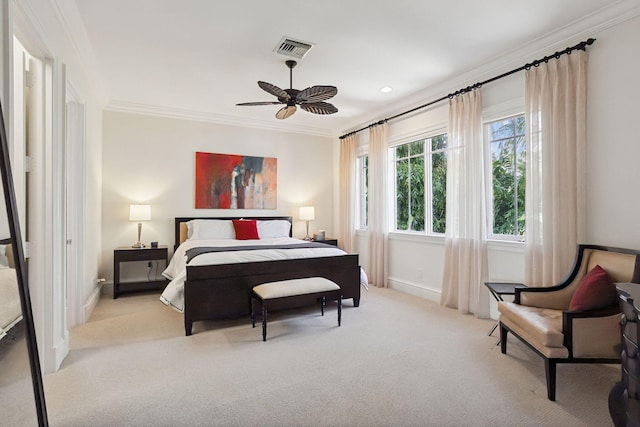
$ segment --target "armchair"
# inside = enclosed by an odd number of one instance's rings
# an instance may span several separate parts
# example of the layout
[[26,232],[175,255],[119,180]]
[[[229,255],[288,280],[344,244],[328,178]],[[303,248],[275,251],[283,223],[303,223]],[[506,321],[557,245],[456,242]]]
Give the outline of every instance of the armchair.
[[500,302],[498,306],[500,327],[501,353],[506,354],[508,332],[510,332],[544,359],[548,399],[554,402],[556,386],[556,364],[561,363],[620,363],[620,311],[615,295],[615,288],[612,284],[613,300],[604,302],[602,307],[582,310],[570,310],[571,301],[583,278],[598,265],[607,272],[612,282],[640,282],[640,251],[593,245],[579,245],[573,268],[566,278],[560,283],[554,286],[516,289],[513,302]]

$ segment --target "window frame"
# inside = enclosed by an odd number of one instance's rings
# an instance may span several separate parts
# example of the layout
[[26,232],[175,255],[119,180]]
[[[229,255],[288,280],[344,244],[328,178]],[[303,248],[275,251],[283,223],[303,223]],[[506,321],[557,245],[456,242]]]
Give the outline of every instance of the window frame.
[[[443,135],[448,135],[446,127],[438,127],[427,132],[423,132],[394,142],[389,148],[389,158],[392,181],[392,191],[390,191],[391,202],[393,206],[393,217],[390,223],[390,232],[421,236],[429,236],[444,237],[445,233],[433,232],[433,205],[432,201],[433,197],[432,178],[433,173],[432,168],[433,163],[432,159],[433,153],[448,152],[449,148],[432,151],[432,138]],[[425,226],[423,231],[409,230],[402,230],[397,227],[398,212],[397,199],[397,164],[396,149],[403,145],[409,145],[420,141],[423,143],[423,149],[421,154],[424,165],[424,191],[423,208],[425,215],[424,221]],[[412,156],[409,149],[406,160],[417,156]]]
[[[485,151],[486,178],[485,183],[486,205],[486,230],[487,240],[509,242],[524,243],[526,240],[526,227],[523,235],[507,234],[498,234],[494,233],[494,215],[493,192],[493,178],[492,155],[491,145],[493,141],[489,135],[489,125],[495,122],[522,117],[526,120],[525,111],[519,110],[487,118],[483,118],[482,127],[483,125],[483,143]],[[526,142],[527,134],[525,125],[525,133],[522,135],[525,139],[525,157],[526,155]]]

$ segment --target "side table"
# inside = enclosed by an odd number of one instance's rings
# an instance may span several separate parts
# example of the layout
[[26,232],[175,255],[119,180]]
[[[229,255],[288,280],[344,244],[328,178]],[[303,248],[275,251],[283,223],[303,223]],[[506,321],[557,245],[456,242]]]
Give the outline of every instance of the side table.
[[[168,248],[165,244],[157,247],[134,248],[128,247],[119,247],[114,250],[114,268],[113,291],[113,298],[115,299],[124,292],[154,289],[160,289],[169,282],[164,279],[158,280],[121,282],[120,277],[120,264],[123,262],[148,261],[164,261],[166,266],[168,259]],[[127,291],[121,290],[121,286],[125,286]]]
[[[521,283],[499,282],[485,282],[485,284],[496,301],[499,302],[504,301],[502,297],[504,295],[515,295],[515,289],[527,288],[527,286]],[[499,324],[498,320],[487,335],[491,336]],[[498,340],[498,345],[500,342]]]
[[313,240],[314,242],[323,243],[335,246],[338,246],[338,240],[334,238],[326,238],[323,240]]

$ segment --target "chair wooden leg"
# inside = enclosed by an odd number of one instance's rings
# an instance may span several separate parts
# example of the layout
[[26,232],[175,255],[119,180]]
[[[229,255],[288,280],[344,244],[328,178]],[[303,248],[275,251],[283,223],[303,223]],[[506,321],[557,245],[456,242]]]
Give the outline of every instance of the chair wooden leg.
[[555,401],[556,381],[556,361],[545,358],[545,371],[547,383],[547,389],[548,399],[551,401]]
[[507,337],[508,331],[501,323],[500,326],[500,340],[501,352],[502,354],[506,354],[507,344]]

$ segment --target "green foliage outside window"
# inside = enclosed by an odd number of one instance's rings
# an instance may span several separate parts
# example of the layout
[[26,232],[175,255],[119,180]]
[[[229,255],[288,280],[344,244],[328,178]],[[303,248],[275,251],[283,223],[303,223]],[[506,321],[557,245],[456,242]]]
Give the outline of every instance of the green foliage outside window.
[[357,227],[360,229],[364,229],[368,228],[368,209],[369,205],[368,200],[368,155],[366,155],[357,157],[357,162],[358,172],[356,176],[358,181],[357,184],[357,191],[358,197],[356,209],[357,209]]
[[396,223],[396,229],[405,231],[409,229],[409,199],[410,195],[409,190],[409,162],[407,158],[396,161],[396,210],[397,214]]
[[431,167],[432,175],[431,181],[432,191],[432,206],[433,228],[433,233],[445,233],[446,217],[446,186],[447,164],[447,134],[432,137],[432,163]]
[[[444,233],[445,227],[446,197],[446,157],[447,135],[440,135],[435,137],[404,144],[395,148],[396,170],[396,230],[408,231]],[[431,227],[427,226],[427,221],[429,217],[426,212],[428,195],[427,178],[431,174],[431,207],[430,217],[432,222]],[[427,160],[425,156],[431,156],[431,161]],[[425,170],[428,166],[430,171]]]
[[525,228],[525,164],[526,156],[525,133],[525,124],[524,115],[502,120],[487,124],[489,133],[492,167],[493,211],[493,233],[499,235],[524,236]]
[[[432,137],[397,146],[395,150],[396,182],[396,230],[435,233],[444,233],[446,229],[446,196],[447,156],[448,142],[446,133]],[[491,155],[492,193],[493,191],[492,214],[493,225],[492,234],[523,237],[525,232],[525,166],[526,157],[525,124],[524,116],[517,116],[486,124]]]

